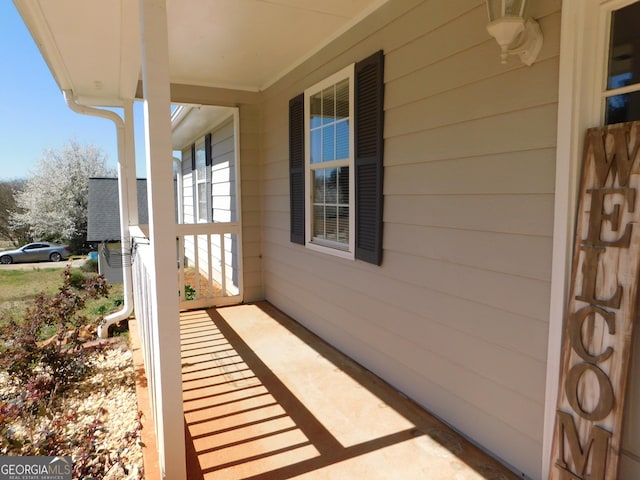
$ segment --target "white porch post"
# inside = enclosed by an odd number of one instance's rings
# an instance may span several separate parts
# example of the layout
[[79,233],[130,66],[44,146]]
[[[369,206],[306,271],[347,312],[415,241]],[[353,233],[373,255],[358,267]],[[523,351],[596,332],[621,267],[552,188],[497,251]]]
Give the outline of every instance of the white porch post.
[[175,210],[170,115],[170,103],[167,20],[165,0],[140,0],[140,14],[145,122],[146,164],[148,180],[147,184],[149,204],[149,234],[153,259],[149,273],[151,280],[150,291],[154,357],[151,362],[155,379],[153,397],[160,468],[164,479],[184,480],[186,475],[184,425],[182,398],[176,240]]
[[[124,104],[125,142],[125,164],[123,168],[123,173],[129,180],[127,184],[128,196],[128,202],[127,206],[128,210],[129,225],[127,225],[127,230],[130,225],[139,225],[138,211],[137,178],[135,152],[134,114],[133,111],[133,100],[129,100]],[[130,237],[127,231],[127,240]],[[130,247],[129,243],[127,246]]]

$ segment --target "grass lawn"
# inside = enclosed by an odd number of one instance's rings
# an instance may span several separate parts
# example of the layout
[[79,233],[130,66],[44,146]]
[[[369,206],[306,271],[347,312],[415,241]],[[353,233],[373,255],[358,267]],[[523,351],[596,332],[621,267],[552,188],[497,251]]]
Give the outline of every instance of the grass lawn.
[[[0,314],[5,314],[15,319],[19,318],[27,307],[32,304],[36,296],[41,293],[55,294],[63,282],[63,270],[42,268],[31,270],[0,270]],[[81,314],[86,316],[90,320],[120,308],[123,296],[123,288],[121,284],[111,285],[109,297],[89,301]],[[82,275],[89,276],[92,274],[85,273],[78,269],[72,269],[72,275],[78,276]]]

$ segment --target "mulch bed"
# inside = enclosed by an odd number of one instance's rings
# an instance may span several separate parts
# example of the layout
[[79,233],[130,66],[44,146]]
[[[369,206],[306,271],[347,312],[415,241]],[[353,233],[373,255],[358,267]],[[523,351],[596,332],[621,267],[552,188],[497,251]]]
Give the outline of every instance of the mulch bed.
[[[94,367],[92,374],[82,381],[72,386],[58,399],[52,402],[47,415],[38,416],[39,425],[31,429],[34,435],[45,435],[53,428],[59,429],[60,422],[54,421],[62,416],[70,420],[64,424],[64,438],[73,439],[70,443],[84,445],[85,450],[71,451],[64,454],[71,455],[74,464],[79,461],[84,463],[85,471],[90,471],[93,478],[108,480],[124,479],[135,480],[144,478],[142,454],[143,445],[140,438],[141,426],[135,390],[136,382],[131,353],[124,340],[115,343],[111,342],[105,347],[88,349],[89,361]],[[11,391],[4,379],[0,378],[0,402],[9,401],[16,396],[16,392]],[[27,427],[25,424],[10,425],[18,433],[25,432]],[[87,444],[91,445],[91,453],[87,456],[86,449]],[[6,453],[0,450],[0,456]],[[15,455],[16,451],[8,453]]]

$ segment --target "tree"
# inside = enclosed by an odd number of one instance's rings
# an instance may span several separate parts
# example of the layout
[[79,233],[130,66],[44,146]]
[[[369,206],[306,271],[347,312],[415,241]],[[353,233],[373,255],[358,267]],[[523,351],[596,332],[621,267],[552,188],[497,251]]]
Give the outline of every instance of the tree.
[[89,177],[115,177],[115,170],[106,165],[107,158],[103,151],[94,145],[82,145],[73,140],[58,150],[52,148],[45,151],[38,164],[38,169],[27,179],[23,190],[16,195],[16,204],[21,211],[12,214],[12,225],[16,228],[28,228],[30,233],[34,238],[55,240],[65,240],[75,244],[81,244],[86,237],[87,225],[88,181]]
[[17,193],[23,189],[25,184],[25,180],[9,180],[0,182],[0,238],[10,240],[13,244],[17,246],[30,240],[29,233],[27,228],[12,228],[11,223],[11,216],[19,211],[16,201]]

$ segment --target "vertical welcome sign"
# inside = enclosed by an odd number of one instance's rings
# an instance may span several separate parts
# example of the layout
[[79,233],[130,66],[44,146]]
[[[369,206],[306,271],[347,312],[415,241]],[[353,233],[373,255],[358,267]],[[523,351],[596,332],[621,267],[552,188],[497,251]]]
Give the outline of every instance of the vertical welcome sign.
[[556,415],[550,475],[550,480],[615,480],[617,476],[623,414],[634,322],[638,312],[638,279],[640,271],[640,210],[639,198],[640,178],[640,121],[588,130],[585,141],[583,171],[574,247],[572,281],[564,334],[558,405]]

